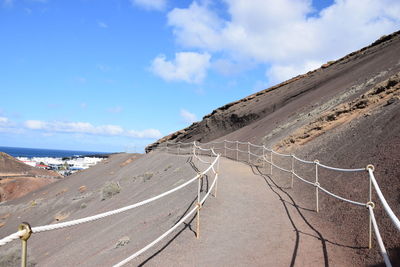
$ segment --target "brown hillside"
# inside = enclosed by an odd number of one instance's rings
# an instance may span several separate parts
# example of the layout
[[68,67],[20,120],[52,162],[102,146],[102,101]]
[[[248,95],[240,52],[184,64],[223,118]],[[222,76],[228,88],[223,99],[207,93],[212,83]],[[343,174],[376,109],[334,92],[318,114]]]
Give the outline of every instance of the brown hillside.
[[[249,141],[256,144],[262,144],[284,151],[288,151],[309,160],[319,159],[323,164],[346,168],[362,168],[372,163],[375,167],[375,174],[385,196],[396,215],[400,217],[400,97],[399,89],[400,65],[400,32],[396,32],[379,40],[369,46],[328,64],[324,64],[320,69],[301,75],[275,86],[219,108],[187,128],[165,137],[147,147],[148,151],[166,141],[181,142],[195,141],[206,142],[225,139],[230,140]],[[350,244],[355,247],[362,247],[366,245],[367,214],[365,210],[354,208],[343,202],[323,195],[321,199],[322,205],[322,212],[313,218],[317,224],[328,226]],[[328,171],[321,171],[321,185],[341,196],[366,202],[368,191],[367,174],[356,176]],[[377,205],[375,210],[384,241],[394,262],[400,265],[400,234],[394,227],[383,210],[376,196],[374,200]],[[313,209],[315,189],[299,182],[293,192],[301,204]],[[381,257],[377,249],[357,251],[365,265],[375,264],[381,262]],[[312,171],[303,175],[313,176]]]
[[0,202],[8,201],[25,195],[55,181],[55,178],[61,178],[62,176],[56,172],[43,169],[36,168],[28,165],[3,152],[0,152]]
[[48,176],[61,177],[58,173],[51,171],[43,169],[33,167],[22,162],[7,154],[3,152],[0,152],[0,175],[5,175],[10,174],[10,176],[15,175],[37,176]]

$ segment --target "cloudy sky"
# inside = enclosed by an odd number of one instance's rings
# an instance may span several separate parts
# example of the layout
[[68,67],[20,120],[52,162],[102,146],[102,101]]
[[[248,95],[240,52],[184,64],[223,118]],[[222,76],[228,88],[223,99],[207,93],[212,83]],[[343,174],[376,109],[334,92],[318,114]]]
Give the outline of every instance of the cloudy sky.
[[148,143],[199,120],[214,109],[319,66],[369,44],[381,36],[400,30],[400,0],[237,0],[205,1],[139,0],[0,0],[0,146],[8,146],[99,151],[124,151],[141,150]]

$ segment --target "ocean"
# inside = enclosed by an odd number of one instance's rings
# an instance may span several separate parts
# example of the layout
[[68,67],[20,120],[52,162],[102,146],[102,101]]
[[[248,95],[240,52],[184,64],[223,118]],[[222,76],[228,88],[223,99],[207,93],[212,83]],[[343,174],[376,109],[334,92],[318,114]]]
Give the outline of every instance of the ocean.
[[98,155],[111,154],[109,153],[100,152],[84,151],[62,150],[50,149],[25,148],[15,147],[4,147],[0,146],[0,152],[4,152],[14,157],[26,157],[30,158],[35,157],[51,157],[56,158],[60,157],[85,156],[94,155]]

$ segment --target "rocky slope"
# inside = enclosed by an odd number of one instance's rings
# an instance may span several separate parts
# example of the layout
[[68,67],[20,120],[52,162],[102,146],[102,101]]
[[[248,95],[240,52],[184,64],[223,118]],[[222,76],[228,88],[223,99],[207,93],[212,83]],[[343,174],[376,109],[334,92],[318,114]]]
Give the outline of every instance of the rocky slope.
[[[167,136],[148,146],[147,152],[166,141],[179,142],[197,141],[204,142],[224,139],[246,141],[258,144],[264,144],[279,150],[291,152],[310,160],[318,159],[327,165],[348,168],[362,168],[370,164],[375,165],[375,174],[384,194],[396,215],[400,218],[400,51],[400,32],[396,32],[378,40],[371,45],[335,61],[325,64],[318,69],[292,79],[215,110],[200,121],[182,130]],[[319,224],[327,224],[351,246],[362,248],[367,244],[368,217],[366,210],[354,208],[345,203],[322,195],[321,200],[322,212],[314,217]],[[368,179],[365,173],[356,176],[328,171],[321,171],[321,185],[334,192],[345,197],[367,203],[368,191]],[[392,259],[399,264],[400,246],[400,234],[393,226],[383,210],[376,196],[372,196],[377,205],[375,210],[385,243]],[[314,208],[314,188],[298,182],[294,192],[302,205]],[[358,252],[366,265],[381,263],[381,257],[376,249],[372,250],[360,250]],[[304,175],[314,175],[305,171]]]

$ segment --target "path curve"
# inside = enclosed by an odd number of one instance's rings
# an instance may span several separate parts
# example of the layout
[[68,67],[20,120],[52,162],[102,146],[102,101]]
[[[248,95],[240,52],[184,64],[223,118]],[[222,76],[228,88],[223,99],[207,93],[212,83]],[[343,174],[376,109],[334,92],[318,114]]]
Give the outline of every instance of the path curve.
[[195,216],[187,227],[183,227],[156,248],[156,252],[152,251],[140,256],[132,262],[132,266],[142,265],[149,266],[290,266],[351,266],[351,254],[344,248],[325,240],[322,232],[306,218],[314,212],[297,206],[290,190],[277,187],[273,179],[267,175],[260,174],[260,170],[253,166],[221,157],[220,174],[217,198],[211,197],[205,204],[201,212],[201,234],[200,239],[196,239],[194,230],[196,223]]

